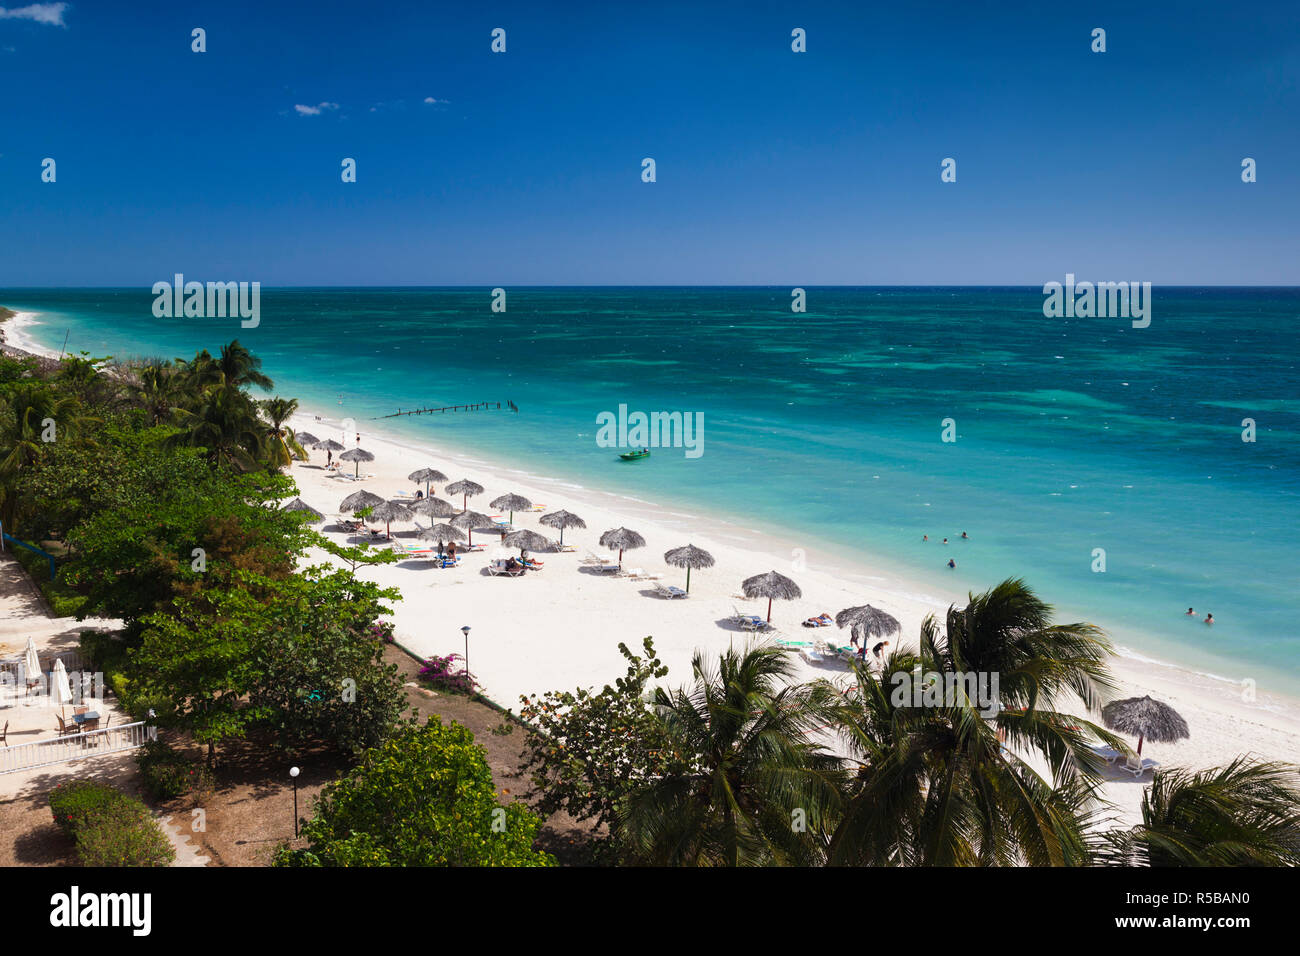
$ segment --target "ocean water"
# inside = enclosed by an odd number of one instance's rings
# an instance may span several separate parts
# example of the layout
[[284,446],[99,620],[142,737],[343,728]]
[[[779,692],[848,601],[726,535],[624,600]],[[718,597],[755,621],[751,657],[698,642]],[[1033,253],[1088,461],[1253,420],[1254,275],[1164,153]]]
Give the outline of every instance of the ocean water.
[[[655,502],[686,504],[750,528],[778,530],[808,543],[810,564],[860,549],[906,571],[977,591],[1009,576],[1023,576],[1066,617],[1096,622],[1134,651],[1282,693],[1300,695],[1300,289],[1157,288],[1150,327],[1135,330],[1126,318],[1044,318],[1042,290],[1021,288],[809,288],[807,313],[792,314],[788,288],[655,288],[510,288],[506,313],[492,313],[490,289],[263,289],[260,326],[242,330],[235,319],[156,319],[149,290],[0,290],[0,305],[42,314],[31,334],[45,346],[101,356],[187,356],[237,337],[263,360],[280,393],[337,417],[354,417],[362,436],[373,427],[400,438],[441,442],[531,471]],[[661,448],[645,461],[626,464],[596,442],[598,414],[628,410],[703,413],[703,455]],[[399,409],[512,400],[520,409],[377,419]],[[1256,421],[1256,442],[1241,440],[1246,418]],[[953,419],[957,441],[943,442],[944,419]],[[1094,572],[1096,548],[1105,550],[1105,573]]]

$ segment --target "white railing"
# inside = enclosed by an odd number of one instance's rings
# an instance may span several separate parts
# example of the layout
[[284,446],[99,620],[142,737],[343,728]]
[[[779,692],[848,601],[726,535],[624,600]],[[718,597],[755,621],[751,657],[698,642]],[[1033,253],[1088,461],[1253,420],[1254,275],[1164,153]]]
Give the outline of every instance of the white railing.
[[[62,660],[68,672],[84,670],[82,659],[78,650],[67,650],[52,656],[41,654],[40,657],[44,673],[48,673],[53,669],[55,660]],[[25,658],[22,654],[0,659],[0,674],[9,673],[15,674],[13,679],[17,680],[25,675]]]
[[92,757],[121,752],[142,747],[150,735],[144,721],[132,723],[4,747],[0,745],[0,775]]

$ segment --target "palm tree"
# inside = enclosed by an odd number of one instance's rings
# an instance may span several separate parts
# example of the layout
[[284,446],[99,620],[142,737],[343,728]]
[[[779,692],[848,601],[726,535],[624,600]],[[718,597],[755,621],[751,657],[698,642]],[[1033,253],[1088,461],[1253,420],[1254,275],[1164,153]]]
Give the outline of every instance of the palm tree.
[[937,705],[914,706],[910,687],[925,659],[896,653],[887,660],[879,677],[855,666],[856,683],[845,692],[823,683],[823,701],[858,767],[846,789],[845,807],[828,849],[829,863],[840,865],[1062,865],[1086,859],[1085,819],[1072,783],[1058,790],[1002,745],[995,723],[987,718],[979,702],[957,694]]
[[1142,800],[1142,823],[1132,829],[1108,832],[1098,857],[1101,862],[1124,866],[1147,865],[1155,867],[1192,866],[1300,866],[1300,791],[1297,787],[1297,767],[1275,762],[1260,762],[1240,756],[1224,767],[1193,773],[1186,770],[1157,771]]
[[[1101,761],[1088,747],[1093,737],[1118,745],[1114,735],[1084,719],[1054,710],[1057,699],[1075,694],[1091,707],[1113,687],[1104,662],[1110,647],[1099,630],[1087,624],[1053,625],[1050,610],[1021,580],[1007,580],[982,595],[972,595],[966,608],[949,608],[945,637],[931,616],[922,625],[919,657],[893,654],[878,677],[856,668],[856,685],[843,693],[823,683],[822,695],[843,738],[860,766],[829,852],[832,863],[935,865],[1071,865],[1087,859],[1096,787],[1101,778]],[[924,670],[952,692],[918,706],[910,690],[917,680],[929,680]],[[971,699],[967,680],[984,675],[987,700]],[[1018,753],[1045,757],[1051,780],[1041,776]]]
[[810,686],[788,684],[793,671],[786,651],[774,646],[757,646],[740,653],[729,649],[713,667],[698,652],[693,660],[694,685],[670,691],[657,687],[651,702],[672,746],[690,769],[655,779],[636,791],[619,814],[617,832],[633,857],[657,865],[740,865],[818,862],[824,853],[828,814],[833,811],[842,775],[840,761],[807,738],[817,727],[817,713],[809,704]]
[[151,424],[155,426],[170,419],[186,397],[183,378],[176,364],[155,360],[146,363],[135,370],[134,380],[128,387],[132,400],[144,410]]
[[83,422],[92,420],[80,414],[80,405],[74,398],[60,395],[45,385],[27,384],[16,388],[6,400],[0,399],[0,519],[9,531],[13,532],[17,503],[16,488],[23,471],[36,466],[44,456],[49,443],[58,438],[61,431],[65,436]]
[[226,463],[244,471],[252,470],[266,457],[265,424],[258,419],[254,406],[240,390],[226,385],[215,385],[206,390],[193,410],[183,409],[178,412],[178,423],[182,430],[167,441],[172,446],[201,447],[207,449],[209,462]]
[[221,358],[216,363],[218,370],[222,373],[224,382],[228,385],[240,388],[252,385],[268,390],[273,388],[273,381],[260,371],[263,362],[236,340],[221,347]]
[[298,409],[298,400],[277,397],[259,402],[271,425],[268,435],[271,447],[272,463],[277,467],[287,467],[295,457],[303,460],[307,457],[306,452],[297,441],[293,431],[283,425]]

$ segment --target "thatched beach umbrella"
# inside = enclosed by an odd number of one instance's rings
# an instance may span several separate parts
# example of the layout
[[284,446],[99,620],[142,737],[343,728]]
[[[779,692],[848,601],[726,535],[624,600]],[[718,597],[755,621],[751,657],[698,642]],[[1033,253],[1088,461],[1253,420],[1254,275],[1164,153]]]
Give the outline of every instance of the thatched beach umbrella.
[[599,544],[611,550],[619,549],[619,563],[620,569],[624,550],[638,549],[645,546],[645,540],[640,534],[632,530],[621,527],[604,532],[599,539]]
[[304,450],[315,445],[320,441],[317,437],[308,432],[295,432],[291,434],[293,438]]
[[423,482],[426,484],[425,492],[426,496],[430,493],[430,484],[433,482],[443,482],[447,481],[447,476],[438,470],[431,468],[422,468],[408,475],[408,480],[418,483]]
[[317,442],[313,446],[314,450],[327,450],[327,466],[332,460],[333,452],[344,450],[345,446],[331,439]]
[[457,513],[453,504],[437,497],[426,497],[410,504],[409,506],[413,513],[425,515],[432,519],[451,516]]
[[383,498],[368,491],[362,490],[345,497],[339,505],[339,512],[357,512],[366,508],[373,508],[381,504],[385,503]]
[[527,529],[523,529],[505,536],[502,540],[503,544],[512,547],[518,547],[521,552],[521,558],[529,551],[538,551],[549,547],[551,543],[548,539],[534,531]]
[[715,560],[711,554],[690,544],[671,550],[664,554],[665,562],[673,566],[686,568],[686,586],[685,590],[689,593],[691,569],[706,569],[715,565]]
[[483,493],[484,487],[468,479],[463,479],[445,487],[445,493],[453,495],[456,494],[463,494],[463,500],[462,510],[467,510],[467,498],[471,496],[476,496]]
[[855,640],[861,640],[865,648],[869,637],[886,637],[901,632],[901,624],[897,619],[885,612],[868,605],[863,605],[842,610],[835,615],[835,623],[840,628],[851,627],[851,632]]
[[285,505],[282,510],[289,512],[300,512],[307,515],[307,523],[313,524],[324,520],[324,515],[306,503],[299,497]]
[[588,526],[580,517],[565,510],[561,510],[541,516],[539,522],[543,525],[558,529],[560,533],[560,545],[563,546],[563,533],[566,528],[577,528],[584,529]]
[[1111,702],[1102,708],[1103,722],[1109,729],[1138,736],[1137,756],[1141,756],[1144,738],[1149,738],[1158,742],[1170,742],[1191,737],[1185,720],[1168,705],[1147,696],[1139,698],[1130,698]]
[[767,621],[771,621],[772,599],[791,600],[801,598],[802,591],[794,581],[774,571],[747,578],[742,584],[742,590],[746,597],[767,597],[769,601]]
[[354,477],[359,477],[359,464],[362,462],[369,462],[375,460],[375,456],[371,453],[361,448],[354,448],[339,455],[340,460],[351,461],[356,462]]
[[513,512],[517,511],[523,511],[532,507],[531,500],[512,492],[501,496],[489,502],[491,507],[501,510],[508,510],[510,514],[510,523],[513,524]]
[[472,547],[472,532],[475,527],[483,527],[492,525],[492,520],[489,516],[475,512],[464,511],[452,518],[450,523],[455,527],[466,530],[468,534],[468,542]]
[[420,530],[418,537],[426,540],[437,541],[440,550],[448,542],[463,540],[466,536],[457,528],[447,523],[433,524],[429,529]]
[[389,501],[384,501],[374,507],[370,516],[375,521],[383,520],[386,524],[386,534],[391,538],[391,520],[410,521],[413,515],[412,510],[404,503]]

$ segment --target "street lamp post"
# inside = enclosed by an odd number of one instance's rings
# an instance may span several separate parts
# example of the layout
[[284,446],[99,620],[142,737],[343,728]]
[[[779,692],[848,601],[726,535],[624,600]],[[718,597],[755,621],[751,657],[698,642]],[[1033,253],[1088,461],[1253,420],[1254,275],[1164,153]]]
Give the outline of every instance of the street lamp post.
[[465,665],[465,673],[467,678],[469,678],[468,655],[468,640],[471,628],[467,625],[461,628],[465,641],[465,653],[464,657]]
[[293,786],[294,808],[294,826],[295,840],[299,835],[298,797],[297,784],[297,780],[301,769],[295,766],[290,768],[289,773],[291,777]]

